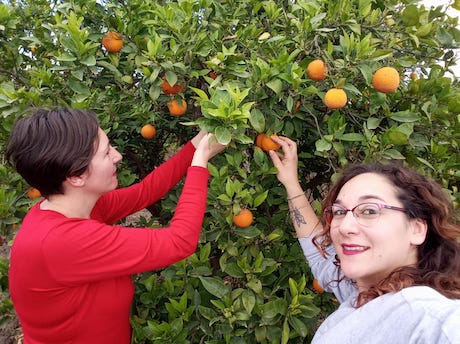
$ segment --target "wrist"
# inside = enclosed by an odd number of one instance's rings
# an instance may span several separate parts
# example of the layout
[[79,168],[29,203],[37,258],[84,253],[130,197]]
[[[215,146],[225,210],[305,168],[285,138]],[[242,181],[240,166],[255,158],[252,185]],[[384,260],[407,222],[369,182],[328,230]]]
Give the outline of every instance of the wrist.
[[285,185],[287,196],[288,199],[300,194],[303,194],[304,192],[304,191],[301,186],[298,182],[293,182],[295,183],[290,183],[287,185]]
[[196,151],[191,163],[191,166],[198,166],[207,168],[207,165],[208,159],[205,158],[200,152]]

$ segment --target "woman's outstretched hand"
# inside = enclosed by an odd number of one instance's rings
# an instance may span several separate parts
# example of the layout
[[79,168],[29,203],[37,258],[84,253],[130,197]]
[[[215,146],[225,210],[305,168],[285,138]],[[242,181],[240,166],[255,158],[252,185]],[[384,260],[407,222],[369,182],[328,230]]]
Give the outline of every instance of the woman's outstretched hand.
[[191,165],[196,166],[207,167],[207,164],[210,159],[225,149],[226,145],[218,143],[214,135],[210,133],[206,133],[203,135],[201,131],[194,139],[200,135],[200,140],[197,145]]
[[276,151],[271,150],[269,153],[271,159],[274,165],[278,170],[277,176],[278,180],[287,188],[289,185],[298,184],[298,163],[297,146],[295,142],[288,138],[280,136],[271,136],[272,140],[281,145],[283,153]]

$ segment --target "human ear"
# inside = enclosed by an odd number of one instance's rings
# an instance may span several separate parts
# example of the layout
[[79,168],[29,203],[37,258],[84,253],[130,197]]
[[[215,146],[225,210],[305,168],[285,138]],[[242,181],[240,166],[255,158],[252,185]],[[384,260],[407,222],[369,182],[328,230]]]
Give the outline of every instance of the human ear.
[[81,176],[69,176],[71,177],[67,177],[66,180],[68,184],[74,187],[79,187],[84,186],[85,182],[83,177]]
[[420,245],[425,241],[428,228],[427,229],[427,224],[425,220],[417,218],[418,219],[411,219],[410,222],[411,240],[411,244],[414,245],[418,246]]

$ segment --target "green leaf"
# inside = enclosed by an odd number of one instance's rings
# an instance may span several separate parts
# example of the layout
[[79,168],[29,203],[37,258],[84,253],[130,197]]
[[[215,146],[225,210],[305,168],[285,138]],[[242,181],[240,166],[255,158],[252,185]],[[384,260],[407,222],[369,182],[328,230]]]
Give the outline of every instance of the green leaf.
[[321,139],[320,139],[315,142],[316,150],[320,152],[324,151],[328,151],[331,150],[332,146],[331,142],[328,141],[323,138]]
[[73,92],[87,96],[91,95],[90,94],[90,90],[87,85],[82,82],[79,81],[74,79],[70,79],[69,81],[69,85]]
[[199,254],[199,260],[202,262],[206,262],[208,261],[211,250],[211,245],[209,242],[207,243],[201,247]]
[[281,93],[283,85],[282,81],[279,79],[274,79],[272,80],[266,84],[267,86],[275,92],[275,94],[279,95]]
[[342,135],[338,138],[344,141],[357,142],[364,141],[365,139],[365,138],[362,134],[356,133],[347,133]]
[[260,294],[262,291],[262,284],[260,280],[253,278],[255,279],[250,280],[246,285],[251,289],[257,294]]
[[208,292],[214,296],[218,297],[220,299],[229,294],[230,290],[229,286],[225,285],[222,280],[214,277],[205,277],[199,276],[199,278],[204,287]]
[[268,190],[267,190],[260,194],[254,198],[253,205],[255,207],[257,207],[264,202],[268,195]]
[[87,66],[95,66],[96,64],[96,59],[94,55],[89,55],[84,58],[80,60],[81,63]]
[[420,120],[420,117],[418,113],[416,113],[409,111],[401,111],[394,113],[389,116],[392,119],[396,121],[405,123],[416,122]]
[[249,119],[250,122],[252,126],[256,131],[260,133],[265,131],[265,118],[262,112],[258,109],[252,109],[251,111],[251,115]]
[[256,298],[253,291],[251,290],[247,290],[246,288],[241,295],[243,306],[248,313],[251,313],[256,303]]
[[255,238],[259,236],[261,232],[260,230],[253,226],[249,226],[251,227],[241,228],[239,228],[235,230],[235,233],[238,235],[247,239],[250,239]]
[[405,158],[398,150],[394,149],[390,149],[383,152],[382,155],[388,159],[404,160]]
[[369,117],[367,120],[367,128],[371,130],[373,130],[377,128],[379,126],[382,119],[373,117]]
[[290,324],[302,338],[307,336],[309,332],[308,328],[305,323],[305,322],[296,317],[292,316],[289,318],[289,322]]
[[216,128],[214,133],[215,133],[216,138],[219,143],[225,145],[229,144],[232,138],[231,132],[230,132],[228,128],[222,127],[221,128],[220,126]]
[[430,169],[434,171],[435,169],[432,164],[427,161],[427,160],[420,157],[417,157],[417,161],[418,160],[426,166],[430,168]]

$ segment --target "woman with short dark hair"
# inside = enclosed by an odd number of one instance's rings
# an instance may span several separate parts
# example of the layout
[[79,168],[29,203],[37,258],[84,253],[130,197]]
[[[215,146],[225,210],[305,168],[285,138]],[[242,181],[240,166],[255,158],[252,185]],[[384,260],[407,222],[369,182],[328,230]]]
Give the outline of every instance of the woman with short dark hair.
[[[14,240],[11,252],[9,277],[11,297],[23,331],[25,343],[108,343],[131,343],[130,308],[134,292],[131,275],[168,266],[192,254],[196,249],[205,212],[209,174],[207,167],[208,160],[225,148],[209,134],[201,131],[176,154],[136,184],[125,188],[118,188],[116,165],[122,158],[119,152],[111,145],[107,136],[99,126],[96,115],[92,111],[69,109],[40,109],[17,121],[11,133],[6,154],[9,161],[30,185],[38,189],[45,198],[32,207],[26,216]],[[156,202],[181,180],[186,176],[176,210],[169,226],[160,229],[144,228],[129,228],[114,224],[119,220]]]

